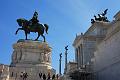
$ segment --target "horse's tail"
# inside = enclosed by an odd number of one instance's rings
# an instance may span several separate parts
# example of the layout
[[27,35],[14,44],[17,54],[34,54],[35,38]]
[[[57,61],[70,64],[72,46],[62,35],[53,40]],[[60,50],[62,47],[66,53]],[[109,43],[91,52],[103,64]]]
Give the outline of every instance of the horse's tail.
[[46,24],[44,24],[46,33],[48,34],[48,30],[49,26]]

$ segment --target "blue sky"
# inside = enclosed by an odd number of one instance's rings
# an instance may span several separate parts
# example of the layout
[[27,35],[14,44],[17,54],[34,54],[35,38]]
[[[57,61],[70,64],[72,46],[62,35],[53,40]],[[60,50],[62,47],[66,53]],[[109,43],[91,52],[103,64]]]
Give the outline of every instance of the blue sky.
[[[47,41],[53,49],[52,52],[52,65],[57,71],[58,73],[59,57],[59,53],[64,53],[64,47],[67,45],[69,45],[68,56],[68,60],[69,60],[73,61],[74,57],[74,49],[72,46],[72,44],[75,38],[76,34],[80,34],[81,32],[85,32],[90,26],[91,25],[90,20],[94,16],[92,15],[100,13],[103,11],[107,8],[109,9],[107,15],[109,20],[113,20],[113,16],[120,10],[120,4],[119,6],[120,0],[1,0],[0,3],[0,47],[0,63],[6,64],[10,64],[11,60],[11,55],[13,50],[12,48],[12,44],[16,42],[19,39],[23,39],[25,38],[24,33],[23,31],[19,31],[18,35],[14,35],[15,32],[19,27],[16,21],[16,19],[20,18],[24,18],[29,19],[31,18],[35,10],[38,11],[39,15],[39,19],[41,23],[46,23],[50,26],[49,27],[48,35],[45,35]],[[37,34],[31,33],[28,37],[33,39],[36,38]],[[62,63],[62,68],[65,68],[64,67],[64,56],[63,54]],[[40,37],[39,39],[41,40],[42,38]],[[63,73],[63,69],[62,70]]]

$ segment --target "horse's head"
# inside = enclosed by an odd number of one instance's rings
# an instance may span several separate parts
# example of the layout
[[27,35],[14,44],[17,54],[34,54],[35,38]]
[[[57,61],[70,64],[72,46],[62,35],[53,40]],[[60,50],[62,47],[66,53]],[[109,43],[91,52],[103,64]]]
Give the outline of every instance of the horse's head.
[[21,18],[17,19],[17,22],[19,26],[23,26],[23,24],[25,20],[24,18]]

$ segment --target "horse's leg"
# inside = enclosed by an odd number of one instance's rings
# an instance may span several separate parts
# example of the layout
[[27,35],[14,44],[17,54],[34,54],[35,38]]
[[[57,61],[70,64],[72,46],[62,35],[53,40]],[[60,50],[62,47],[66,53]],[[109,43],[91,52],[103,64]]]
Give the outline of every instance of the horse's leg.
[[20,30],[23,30],[23,28],[18,28],[15,34],[18,34],[16,33]]
[[38,37],[34,40],[38,40],[38,39],[40,35],[39,31],[38,33]]
[[45,37],[43,34],[41,36],[44,38],[44,42],[46,42]]
[[26,41],[27,39],[27,31],[25,31]]

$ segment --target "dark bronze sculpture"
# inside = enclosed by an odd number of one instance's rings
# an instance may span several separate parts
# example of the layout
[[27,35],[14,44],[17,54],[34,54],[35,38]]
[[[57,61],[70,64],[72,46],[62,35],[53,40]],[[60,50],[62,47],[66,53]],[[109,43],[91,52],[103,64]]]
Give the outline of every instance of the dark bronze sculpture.
[[30,25],[34,25],[38,23],[40,21],[36,18],[38,18],[38,13],[35,11],[31,20],[30,21]]
[[59,57],[60,55],[60,60],[62,57],[62,53],[60,53]]
[[101,13],[103,14],[98,14],[98,16],[97,18],[94,14],[94,19],[91,19],[91,22],[92,24],[96,22],[94,21],[98,21],[109,22],[109,21],[105,15],[107,14],[107,10],[109,9],[107,9],[103,12]]
[[92,24],[96,22],[95,21],[94,19],[91,19],[91,22]]
[[105,16],[107,13],[108,9],[107,9],[100,15]]
[[65,50],[67,51],[68,50],[68,46],[69,45],[65,46]]
[[26,38],[27,41],[27,34],[30,34],[30,32],[35,32],[36,33],[37,31],[38,35],[38,37],[34,40],[38,40],[38,39],[40,35],[44,38],[44,43],[45,41],[45,36],[43,35],[45,30],[48,35],[48,31],[47,33],[48,29],[48,25],[46,24],[42,25],[44,24],[37,23],[40,21],[36,18],[38,18],[38,14],[35,10],[35,12],[31,20],[29,20],[29,21],[23,18],[21,18],[17,19],[17,21],[18,25],[22,27],[23,28],[18,28],[15,34],[18,34],[16,33],[20,30],[24,30]]
[[99,18],[97,18],[94,14],[94,17],[96,21],[100,21]]

